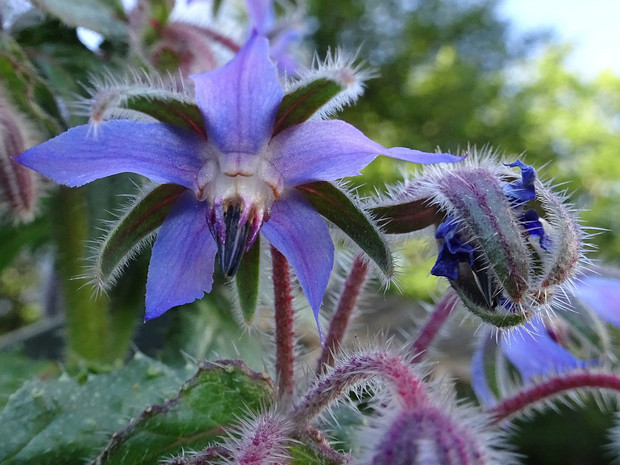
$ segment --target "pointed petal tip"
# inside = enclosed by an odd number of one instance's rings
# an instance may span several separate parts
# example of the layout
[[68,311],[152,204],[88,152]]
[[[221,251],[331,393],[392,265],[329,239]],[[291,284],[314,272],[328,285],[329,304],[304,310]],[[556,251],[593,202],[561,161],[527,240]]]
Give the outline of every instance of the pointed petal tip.
[[448,163],[456,163],[465,159],[469,155],[467,154],[460,156],[448,153],[432,152],[425,152],[404,147],[394,147],[386,150],[385,155],[393,158],[415,163],[425,164]]

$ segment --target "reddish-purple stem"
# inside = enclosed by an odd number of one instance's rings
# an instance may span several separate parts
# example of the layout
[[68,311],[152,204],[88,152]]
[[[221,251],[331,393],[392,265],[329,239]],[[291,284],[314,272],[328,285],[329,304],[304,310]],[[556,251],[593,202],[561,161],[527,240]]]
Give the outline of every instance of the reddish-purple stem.
[[422,381],[409,364],[397,355],[384,351],[373,351],[357,353],[340,362],[334,369],[322,375],[293,408],[291,416],[299,425],[308,423],[327,408],[332,403],[348,393],[351,388],[356,385],[377,377],[389,384],[395,396],[404,408],[416,408],[424,405],[428,405],[429,401],[425,386]]
[[612,373],[596,373],[580,372],[557,376],[535,386],[530,387],[509,398],[504,400],[494,407],[487,411],[492,415],[495,423],[499,423],[514,414],[524,410],[536,403],[560,394],[565,391],[577,389],[608,389],[620,392],[620,376]]
[[289,267],[287,259],[275,248],[271,246],[275,308],[276,359],[276,373],[278,384],[278,392],[281,399],[286,398],[291,399],[294,393],[294,344],[293,311]]
[[431,315],[422,328],[416,339],[411,346],[411,352],[415,358],[415,361],[420,361],[420,355],[428,349],[439,332],[442,326],[449,316],[452,310],[458,301],[458,296],[449,290],[440,301],[436,305]]
[[356,307],[357,302],[368,274],[368,266],[363,257],[359,256],[354,259],[351,270],[347,278],[335,313],[331,320],[327,337],[318,363],[317,374],[323,373],[328,366],[333,366],[334,362],[334,355],[338,350],[344,338],[351,317]]
[[240,50],[241,47],[238,43],[231,39],[214,30],[207,27],[193,26],[198,30],[211,39],[219,43],[233,52],[236,53]]

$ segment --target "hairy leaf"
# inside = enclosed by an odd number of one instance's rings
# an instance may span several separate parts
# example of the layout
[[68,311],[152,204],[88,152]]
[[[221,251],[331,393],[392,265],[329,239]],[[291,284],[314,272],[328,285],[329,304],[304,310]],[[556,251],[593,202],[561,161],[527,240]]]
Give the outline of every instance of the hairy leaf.
[[66,375],[52,381],[32,381],[27,383],[11,396],[0,416],[0,435],[2,442],[0,449],[0,463],[49,465],[60,464],[83,464],[85,457],[94,456],[106,443],[108,436],[151,403],[160,401],[163,397],[174,395],[183,380],[177,373],[160,363],[139,354],[124,367],[111,373],[92,375],[82,384]]
[[255,412],[269,405],[273,397],[273,385],[267,375],[251,372],[242,361],[221,361],[215,363],[207,362],[200,365],[198,373],[190,380],[184,384],[177,396],[162,403],[148,407],[123,430],[115,434],[105,449],[93,463],[98,465],[127,464],[137,465],[157,463],[163,459],[180,453],[185,449],[201,449],[222,436],[225,428],[237,423],[239,418],[251,411]]

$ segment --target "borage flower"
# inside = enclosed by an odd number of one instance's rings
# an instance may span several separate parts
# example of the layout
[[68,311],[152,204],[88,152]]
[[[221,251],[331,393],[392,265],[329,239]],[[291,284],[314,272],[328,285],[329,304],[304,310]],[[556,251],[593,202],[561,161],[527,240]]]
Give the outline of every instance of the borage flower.
[[157,317],[172,307],[191,302],[211,290],[216,255],[224,275],[234,276],[244,252],[248,251],[261,231],[268,241],[288,259],[316,316],[333,266],[334,247],[326,224],[298,187],[304,184],[356,175],[379,154],[418,163],[454,162],[461,159],[452,155],[427,153],[403,148],[387,149],[369,139],[351,125],[339,120],[306,121],[315,112],[302,105],[323,99],[322,93],[334,86],[325,79],[295,89],[285,96],[275,66],[269,58],[269,42],[263,37],[254,35],[230,63],[219,69],[194,76],[197,115],[205,122],[199,125],[191,118],[176,118],[180,103],[167,101],[168,112],[157,112],[156,118],[179,125],[121,120],[102,122],[94,128],[88,125],[73,128],[57,137],[22,154],[17,160],[62,184],[79,187],[96,179],[123,172],[138,173],[158,183],[168,183],[151,198],[152,203],[133,219],[135,223],[161,217],[162,222],[152,251],[146,291],[146,320]]

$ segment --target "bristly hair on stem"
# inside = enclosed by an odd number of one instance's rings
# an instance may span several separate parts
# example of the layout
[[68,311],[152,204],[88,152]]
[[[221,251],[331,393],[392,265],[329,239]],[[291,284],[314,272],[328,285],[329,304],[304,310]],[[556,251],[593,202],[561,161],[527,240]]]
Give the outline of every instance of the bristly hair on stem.
[[276,248],[271,246],[272,259],[275,313],[276,357],[276,375],[278,386],[278,395],[285,403],[291,400],[295,391],[294,368],[295,357],[294,348],[293,308],[292,303],[290,271],[288,261]]
[[345,281],[338,303],[336,310],[329,324],[329,330],[318,363],[317,374],[323,373],[328,366],[333,366],[334,360],[334,355],[338,352],[343,341],[351,318],[356,307],[358,299],[363,289],[368,273],[368,262],[361,256],[357,256],[353,261],[350,272]]

